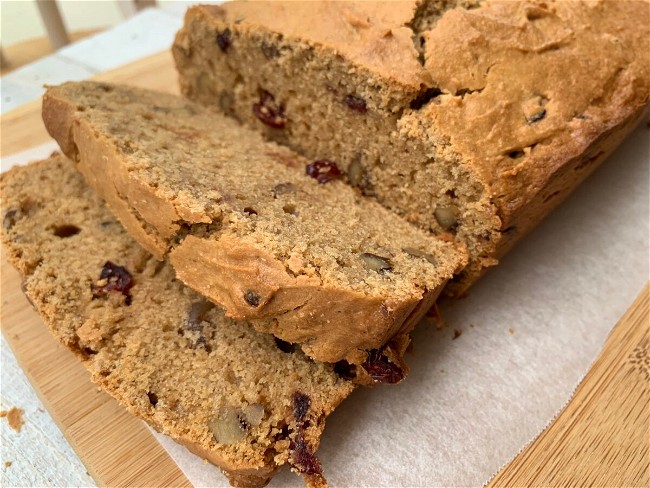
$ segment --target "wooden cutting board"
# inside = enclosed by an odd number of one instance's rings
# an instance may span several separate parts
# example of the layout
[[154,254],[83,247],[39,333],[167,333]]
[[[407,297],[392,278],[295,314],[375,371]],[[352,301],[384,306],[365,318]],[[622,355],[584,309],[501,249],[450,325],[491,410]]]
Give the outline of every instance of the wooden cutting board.
[[[572,400],[542,434],[495,476],[488,486],[650,486],[650,456],[648,435],[650,423],[650,352],[649,296],[650,290],[647,286],[615,327],[599,357],[578,388]],[[1,325],[3,333],[42,401],[90,473],[100,486],[191,486],[187,479],[145,426],[127,413],[109,396],[101,392],[90,382],[88,374],[73,356],[55,342],[20,290],[20,276],[2,260],[1,277],[2,312]],[[47,142],[49,137],[40,120],[40,101],[35,101],[4,115],[0,120],[2,129],[1,155],[9,155]],[[178,91],[171,55],[165,52],[98,76],[100,80],[126,83],[169,92]]]

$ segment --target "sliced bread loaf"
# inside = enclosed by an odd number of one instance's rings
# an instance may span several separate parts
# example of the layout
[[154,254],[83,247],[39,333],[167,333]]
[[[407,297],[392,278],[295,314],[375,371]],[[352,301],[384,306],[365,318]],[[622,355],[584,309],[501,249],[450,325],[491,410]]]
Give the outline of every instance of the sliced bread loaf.
[[638,122],[650,96],[648,1],[589,1],[410,0],[400,1],[229,2],[219,6],[199,6],[189,9],[173,48],[183,94],[204,105],[213,106],[277,142],[285,144],[309,158],[329,158],[337,163],[350,183],[419,226],[435,233],[450,233],[469,247],[470,263],[447,289],[459,295],[572,191],[600,163]]
[[[406,371],[400,359],[408,343],[408,333],[437,296],[445,283],[466,258],[454,245],[423,232],[340,181],[337,166],[325,160],[311,163],[285,148],[264,141],[260,135],[183,98],[131,87],[86,82],[50,87],[43,100],[44,123],[65,152],[138,242],[160,259],[167,255],[180,280],[225,308],[231,318],[251,320],[259,330],[272,333],[287,342],[300,343],[306,354],[321,361],[362,364],[374,381],[398,382]],[[376,358],[390,365],[391,375],[375,371]]]
[[234,486],[257,488],[266,484],[280,465],[287,463],[306,477],[309,485],[323,485],[320,462],[314,455],[328,414],[354,389],[352,384],[335,373],[331,365],[310,361],[301,351],[288,352],[269,335],[256,332],[249,323],[230,321],[220,310],[177,280],[169,264],[152,259],[127,233],[66,158],[56,154],[48,160],[11,170],[0,177],[3,222],[2,239],[9,259],[24,277],[24,290],[45,321],[55,338],[77,355],[97,383],[134,414],[221,468]]

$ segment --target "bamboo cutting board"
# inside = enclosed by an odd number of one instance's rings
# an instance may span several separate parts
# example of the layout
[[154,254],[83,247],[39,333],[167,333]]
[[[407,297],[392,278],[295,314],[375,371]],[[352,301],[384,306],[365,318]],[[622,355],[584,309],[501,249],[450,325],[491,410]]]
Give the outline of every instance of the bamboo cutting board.
[[[647,286],[612,332],[601,354],[576,391],[575,396],[550,426],[491,481],[489,486],[650,486],[650,453],[648,449],[650,390],[650,371],[649,290]],[[74,356],[56,343],[20,291],[20,277],[3,259],[1,272],[2,330],[16,357],[45,405],[97,483],[102,486],[191,486],[187,479],[143,424],[128,414],[111,398],[93,386],[87,373]],[[2,117],[1,155],[8,155],[47,142],[49,137],[40,120],[40,100],[18,108]],[[176,92],[176,78],[170,53],[165,52],[98,76],[100,80],[126,83],[169,92]]]

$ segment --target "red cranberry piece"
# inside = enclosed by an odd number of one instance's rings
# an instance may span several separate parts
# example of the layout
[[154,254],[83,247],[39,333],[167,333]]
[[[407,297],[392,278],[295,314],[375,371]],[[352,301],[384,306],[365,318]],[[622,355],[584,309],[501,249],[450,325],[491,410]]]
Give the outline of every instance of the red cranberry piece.
[[264,124],[273,128],[281,129],[285,127],[286,119],[284,115],[284,107],[276,104],[274,96],[269,92],[263,89],[260,93],[260,97],[259,102],[254,104],[252,109],[255,116]]
[[341,177],[342,173],[334,162],[327,160],[318,160],[311,163],[306,166],[306,174],[311,177],[316,179],[320,184],[324,184],[330,181]]
[[349,108],[360,113],[367,113],[367,108],[366,102],[363,98],[350,94],[345,97],[343,101]]
[[93,293],[93,299],[106,295],[110,291],[118,291],[126,297],[125,304],[130,306],[132,298],[130,291],[134,283],[131,274],[123,267],[115,264],[108,260],[104,265],[100,274],[99,280],[106,280],[106,283],[102,285],[91,285],[91,289]]
[[403,379],[404,375],[402,369],[383,354],[381,350],[376,349],[368,352],[367,360],[362,365],[363,368],[375,381],[392,384],[397,383]]
[[218,45],[222,52],[226,53],[231,45],[231,29],[227,28],[221,32],[217,32],[216,41]]
[[322,465],[310,447],[305,439],[303,431],[299,430],[296,434],[295,439],[291,440],[290,447],[292,455],[289,463],[301,473],[309,475],[322,475]]
[[292,400],[294,408],[293,414],[295,419],[300,422],[304,420],[309,410],[311,402],[309,396],[299,391],[295,391],[292,397]]

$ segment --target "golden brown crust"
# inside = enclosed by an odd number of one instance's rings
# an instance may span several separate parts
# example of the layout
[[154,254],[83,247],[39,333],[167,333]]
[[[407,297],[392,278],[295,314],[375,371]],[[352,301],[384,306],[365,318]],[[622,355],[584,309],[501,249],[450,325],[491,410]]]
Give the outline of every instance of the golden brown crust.
[[465,93],[460,97],[443,97],[441,103],[428,105],[422,117],[432,121],[432,129],[448,138],[452,146],[482,177],[499,211],[503,227],[527,228],[526,222],[539,221],[549,210],[546,199],[556,192],[553,181],[564,180],[562,192],[574,187],[585,175],[573,173],[574,167],[595,156],[589,150],[612,135],[619,136],[608,145],[613,148],[635,124],[647,103],[650,92],[650,69],[647,56],[650,34],[647,3],[635,1],[561,2],[531,2],[489,1],[476,10],[451,10],[436,24],[436,28],[426,33],[426,65],[443,93]]
[[[426,311],[420,309],[414,322],[404,331],[407,318],[421,301],[431,303],[430,296],[438,296],[441,286],[421,298],[408,301],[393,301],[388,297],[371,299],[352,291],[326,287],[317,277],[289,276],[284,265],[266,252],[242,242],[236,236],[222,235],[217,242],[188,236],[170,252],[169,259],[179,279],[206,297],[222,304],[230,318],[254,320],[258,330],[271,333],[293,343],[300,343],[305,353],[322,361],[335,362],[342,359],[341,351],[345,351],[344,359],[355,364],[363,363],[369,350],[380,348],[396,336],[399,330],[407,335]],[[258,304],[253,311],[245,297],[248,290],[254,290],[259,297]],[[331,317],[337,318],[315,321],[311,317]]]
[[222,22],[231,23],[237,22],[238,27],[243,33],[256,30],[262,26],[272,32],[279,32],[289,37],[302,39],[317,49],[324,45],[350,60],[359,68],[387,79],[409,93],[418,93],[422,87],[431,85],[431,77],[418,60],[418,53],[413,44],[413,30],[406,25],[413,18],[418,2],[411,0],[348,2],[326,0],[313,2],[274,1],[270,11],[266,9],[267,5],[258,5],[253,2],[230,2],[220,6],[197,6],[189,15],[200,15],[213,16]]

